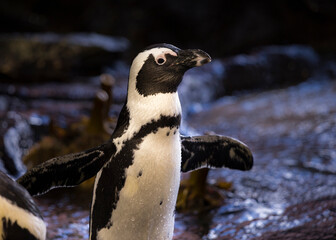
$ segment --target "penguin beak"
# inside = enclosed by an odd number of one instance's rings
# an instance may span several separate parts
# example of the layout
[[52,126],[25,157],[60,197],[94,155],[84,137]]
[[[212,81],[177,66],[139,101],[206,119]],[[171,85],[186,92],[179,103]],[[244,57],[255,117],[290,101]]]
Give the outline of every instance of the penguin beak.
[[175,64],[185,66],[183,67],[191,68],[204,65],[205,64],[211,62],[211,57],[205,52],[199,49],[188,49],[186,50],[180,50],[178,53],[178,58],[175,63]]

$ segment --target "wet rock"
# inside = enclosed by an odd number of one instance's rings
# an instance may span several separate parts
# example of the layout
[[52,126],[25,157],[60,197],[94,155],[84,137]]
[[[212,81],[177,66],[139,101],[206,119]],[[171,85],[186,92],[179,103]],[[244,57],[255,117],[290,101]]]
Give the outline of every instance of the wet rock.
[[335,158],[336,150],[336,81],[314,81],[302,83],[297,86],[284,89],[258,93],[253,93],[240,96],[225,97],[219,100],[208,109],[189,118],[190,125],[198,130],[211,131],[241,139],[249,145],[254,153],[255,159],[255,165],[252,171],[243,173],[221,170],[214,170],[209,172],[209,181],[222,177],[233,183],[234,191],[225,193],[226,197],[225,205],[219,208],[212,218],[212,225],[207,235],[208,239],[332,239],[336,234],[335,222],[336,192]]
[[64,35],[52,33],[45,33],[43,34],[12,34],[0,35],[0,52],[2,57],[0,60],[0,75],[1,79],[6,80],[26,82],[37,82],[54,80],[61,81],[69,80],[75,76],[82,75],[97,75],[101,73],[102,67],[110,64],[128,48],[128,41],[123,38],[115,38],[93,33],[88,33],[68,34]]
[[288,207],[278,220],[276,221],[280,227],[285,229],[282,231],[273,231],[264,233],[263,235],[259,237],[253,238],[253,240],[264,240],[271,239],[280,240],[284,239],[293,240],[301,239],[310,240],[330,240],[335,239],[336,235],[336,225],[335,221],[336,213],[335,209],[336,203],[336,199],[318,199],[318,200],[295,205]]

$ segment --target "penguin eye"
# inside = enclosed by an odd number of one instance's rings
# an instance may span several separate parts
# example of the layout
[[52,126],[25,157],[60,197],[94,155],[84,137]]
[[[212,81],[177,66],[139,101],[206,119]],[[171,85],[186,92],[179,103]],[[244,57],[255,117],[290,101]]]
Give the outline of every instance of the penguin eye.
[[157,61],[157,63],[161,65],[165,63],[165,59],[161,58],[160,57]]
[[156,60],[155,60],[158,65],[163,65],[166,61],[166,59],[164,55],[161,55],[157,57]]

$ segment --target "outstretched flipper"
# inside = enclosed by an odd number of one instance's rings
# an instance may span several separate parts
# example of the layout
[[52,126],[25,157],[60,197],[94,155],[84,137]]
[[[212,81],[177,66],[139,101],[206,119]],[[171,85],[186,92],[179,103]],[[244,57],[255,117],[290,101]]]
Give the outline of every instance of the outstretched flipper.
[[246,170],[250,170],[253,165],[253,158],[252,154],[250,150],[246,145],[239,141],[229,137],[224,136],[212,135],[207,135],[203,136],[199,136],[189,137],[181,136],[182,152],[182,156],[181,171],[186,172],[200,168],[204,167],[219,168],[226,167],[231,169]]
[[115,145],[111,141],[94,148],[81,152],[58,157],[49,160],[33,168],[16,181],[28,190],[27,191],[32,195],[37,195],[42,194],[54,188],[59,187],[74,186],[96,175],[98,172],[111,157],[115,153],[116,149]]

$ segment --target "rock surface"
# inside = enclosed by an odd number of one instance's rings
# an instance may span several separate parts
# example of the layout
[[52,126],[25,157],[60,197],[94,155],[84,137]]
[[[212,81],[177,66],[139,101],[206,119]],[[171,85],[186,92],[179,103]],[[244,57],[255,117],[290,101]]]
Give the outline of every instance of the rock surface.
[[83,75],[96,75],[101,73],[102,68],[110,64],[128,48],[128,41],[123,38],[114,38],[94,33],[86,33],[66,34],[64,35],[52,33],[45,33],[41,34],[6,34],[0,35],[0,52],[1,56],[0,63],[0,79],[9,81],[24,82],[43,82],[52,80],[57,81],[67,81],[75,77]]
[[308,82],[286,89],[250,94],[239,97],[226,97],[218,101],[209,109],[193,116],[188,121],[192,127],[205,131],[213,131],[219,134],[229,135],[242,140],[250,146],[255,156],[255,164],[251,172],[235,172],[223,170],[214,170],[209,173],[215,179],[220,176],[233,183],[235,190],[227,195],[227,203],[212,215],[210,230],[205,239],[331,239],[335,239],[336,233],[336,127],[336,81],[328,82]]
[[245,91],[273,89],[281,87],[287,87],[309,80],[314,80],[318,81],[326,79],[336,79],[336,60],[333,58],[326,58],[318,54],[312,47],[303,45],[297,45],[277,46],[273,45],[256,49],[248,54],[242,54],[220,60],[215,60],[210,64],[198,68],[192,69],[186,73],[183,81],[179,89],[182,104],[184,108],[184,113],[192,113],[199,110],[199,104],[205,104],[227,95],[235,95]]
[[[181,99],[188,115],[184,122],[188,125],[188,132],[214,132],[220,134],[233,136],[245,142],[251,147],[255,157],[255,165],[251,172],[239,172],[223,169],[210,171],[208,180],[210,184],[222,179],[233,183],[233,190],[220,192],[226,197],[225,204],[217,209],[206,212],[184,214],[176,212],[176,219],[174,239],[251,239],[255,240],[268,239],[335,239],[336,205],[336,82],[331,80],[335,74],[335,64],[332,60],[327,62],[318,57],[317,64],[315,54],[308,50],[303,60],[306,64],[297,63],[295,72],[283,73],[285,78],[298,79],[304,82],[292,87],[285,86],[281,89],[265,90],[260,81],[252,92],[223,97],[224,77],[230,66],[240,66],[245,75],[256,78],[258,72],[264,69],[271,77],[275,67],[268,68],[259,64],[242,64],[245,60],[251,63],[256,59],[262,59],[262,50],[251,55],[238,56],[223,61],[215,60],[212,64],[188,73],[180,89]],[[0,83],[0,116],[1,136],[7,136],[12,130],[17,132],[9,138],[12,144],[10,148],[15,153],[16,149],[24,150],[36,137],[43,136],[48,129],[44,128],[51,120],[64,127],[90,112],[92,98],[99,87],[97,78],[88,79],[59,84],[51,83],[27,85]],[[73,188],[63,191],[55,190],[45,196],[38,198],[38,203],[48,224],[48,239],[87,239],[89,208],[91,196],[80,194]],[[127,69],[126,65],[119,62],[110,71],[117,80],[114,95],[118,104],[112,107],[110,114],[114,116],[118,114],[126,93]],[[301,69],[308,69],[310,77],[301,77]],[[288,53],[281,53],[294,59],[298,57]],[[314,71],[308,66],[318,66]],[[271,82],[276,83],[276,75]],[[4,152],[0,149],[1,159]],[[20,140],[17,136],[26,137]],[[237,76],[242,76],[239,70]]]

